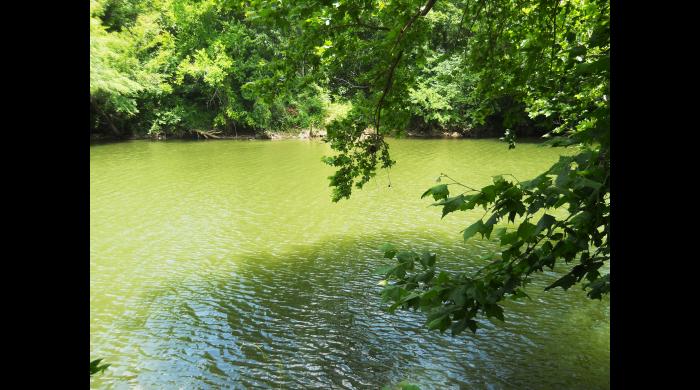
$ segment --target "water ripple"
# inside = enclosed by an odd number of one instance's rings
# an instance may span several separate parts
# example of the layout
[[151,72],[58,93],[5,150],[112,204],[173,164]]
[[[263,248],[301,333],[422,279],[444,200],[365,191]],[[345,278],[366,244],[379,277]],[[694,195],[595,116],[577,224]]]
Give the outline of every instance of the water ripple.
[[373,271],[384,263],[377,248],[386,241],[403,248],[438,252],[440,267],[449,270],[478,268],[477,258],[495,248],[491,242],[461,243],[458,233],[473,215],[465,214],[440,220],[439,211],[418,197],[439,172],[458,165],[470,183],[483,184],[489,175],[506,172],[526,177],[539,171],[557,158],[551,151],[524,146],[509,155],[496,141],[392,141],[392,150],[400,163],[391,173],[391,189],[384,173],[342,205],[329,203],[326,179],[330,171],[317,162],[328,147],[314,142],[238,142],[164,143],[136,142],[91,147],[91,354],[113,364],[107,372],[92,379],[92,388],[225,388],[244,389],[297,388],[374,389],[406,379],[420,384],[425,389],[494,388],[588,389],[609,387],[609,311],[607,302],[586,301],[581,291],[542,293],[542,289],[557,273],[536,281],[530,289],[533,300],[507,303],[507,323],[483,322],[483,332],[456,338],[423,329],[424,314],[411,312],[385,313]]

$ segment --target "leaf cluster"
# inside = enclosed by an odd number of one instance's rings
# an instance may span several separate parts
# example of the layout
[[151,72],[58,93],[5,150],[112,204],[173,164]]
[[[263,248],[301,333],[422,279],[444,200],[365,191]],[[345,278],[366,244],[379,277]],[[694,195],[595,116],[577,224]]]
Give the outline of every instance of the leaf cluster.
[[[456,181],[436,185],[425,192],[422,197],[432,196],[435,201],[434,206],[441,208],[443,217],[454,212],[483,208],[486,214],[461,231],[465,241],[479,235],[486,239],[498,239],[501,252],[485,258],[490,263],[472,275],[465,272],[454,274],[436,270],[435,254],[398,251],[391,246],[384,247],[385,257],[396,259],[396,265],[382,270],[385,280],[393,282],[385,286],[382,296],[393,303],[389,308],[419,309],[427,313],[427,327],[443,331],[450,327],[455,335],[467,328],[475,332],[478,326],[476,316],[482,315],[503,320],[503,307],[498,303],[507,298],[519,298],[527,296],[524,289],[533,273],[540,273],[546,268],[554,271],[559,262],[566,271],[545,290],[560,287],[565,290],[582,281],[589,297],[599,299],[610,290],[609,273],[602,274],[601,270],[610,259],[609,234],[610,229],[609,180],[609,160],[600,149],[585,149],[575,156],[564,156],[546,172],[529,181],[506,180],[503,176],[495,176],[491,185],[478,189],[471,189]],[[566,210],[567,217],[556,217],[560,209]]]

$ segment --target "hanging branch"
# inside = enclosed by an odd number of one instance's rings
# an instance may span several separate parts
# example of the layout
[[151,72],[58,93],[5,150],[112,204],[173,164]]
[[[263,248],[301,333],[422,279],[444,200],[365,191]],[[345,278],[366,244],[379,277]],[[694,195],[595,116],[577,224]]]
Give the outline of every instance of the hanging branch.
[[382,105],[386,96],[391,88],[393,83],[392,83],[395,70],[403,54],[403,50],[398,53],[398,54],[391,66],[389,70],[389,75],[385,86],[382,94],[378,102],[375,115],[376,118],[375,123],[376,134],[379,134],[379,129]]
[[[397,66],[402,56],[404,51],[401,49],[388,70],[388,77],[382,94],[378,102],[375,114],[375,131],[378,137],[379,133],[382,106],[386,96],[389,92],[393,83],[393,77]],[[406,23],[401,30],[391,50],[392,53],[396,47],[402,40],[406,31],[409,29],[418,17],[425,16],[433,7],[437,0],[428,0],[426,4],[419,9]]]
[[412,18],[407,22],[401,30],[391,51],[393,52],[394,49],[400,42],[402,40],[405,33],[411,26],[419,16],[425,16],[432,8],[437,0],[428,0],[428,2],[416,12]]
[[552,69],[555,58],[556,42],[556,32],[557,28],[556,17],[557,17],[559,1],[555,0],[552,19],[553,19],[553,23],[552,44],[551,48],[550,69],[550,74],[552,71]]

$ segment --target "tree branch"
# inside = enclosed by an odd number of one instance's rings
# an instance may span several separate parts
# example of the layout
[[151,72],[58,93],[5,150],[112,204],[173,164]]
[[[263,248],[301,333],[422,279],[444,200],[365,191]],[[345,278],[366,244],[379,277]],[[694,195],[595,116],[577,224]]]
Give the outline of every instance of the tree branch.
[[[382,94],[378,102],[376,110],[376,117],[375,124],[376,134],[379,135],[381,114],[381,111],[384,100],[391,88],[393,83],[393,77],[397,66],[403,54],[403,50],[400,50],[388,71],[389,74]],[[417,11],[411,19],[403,26],[391,51],[392,52],[404,37],[404,33],[408,30],[418,17],[427,15],[427,14],[433,7],[437,0],[428,0],[426,4]]]
[[352,88],[365,89],[370,88],[370,86],[364,85],[355,85],[350,82],[347,80],[334,76],[333,78],[346,84],[350,87]]
[[351,27],[359,27],[368,29],[372,30],[383,31],[390,31],[390,29],[386,27],[380,26],[374,26],[366,24],[359,22],[354,23],[344,24],[339,24],[331,27],[331,29],[335,29]]
[[412,18],[407,22],[401,30],[391,51],[393,52],[394,49],[400,42],[402,40],[405,33],[411,26],[419,16],[425,16],[432,8],[437,0],[428,0],[428,2],[416,12]]
[[399,53],[392,64],[389,70],[389,75],[383,92],[378,102],[376,110],[376,115],[375,128],[378,135],[379,133],[379,129],[381,113],[381,108],[385,98],[392,86],[393,76],[396,68],[403,54],[403,50],[399,52]]

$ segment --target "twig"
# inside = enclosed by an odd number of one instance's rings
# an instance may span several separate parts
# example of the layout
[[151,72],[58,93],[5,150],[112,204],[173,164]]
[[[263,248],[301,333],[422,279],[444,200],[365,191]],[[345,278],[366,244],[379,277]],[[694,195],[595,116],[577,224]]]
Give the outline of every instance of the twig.
[[380,26],[374,26],[366,24],[359,22],[355,22],[357,23],[344,24],[340,24],[329,27],[333,30],[341,28],[352,27],[360,27],[373,30],[388,31],[390,31],[390,29],[386,27]]
[[344,79],[337,77],[334,76],[333,78],[346,84],[352,88],[365,89],[370,88],[370,86],[364,85],[355,85],[348,81]]
[[441,173],[441,177],[445,177],[453,181],[452,185],[453,184],[457,184],[466,188],[472,191],[477,192],[481,192],[481,191],[470,187],[459,182],[447,175],[443,173]]

